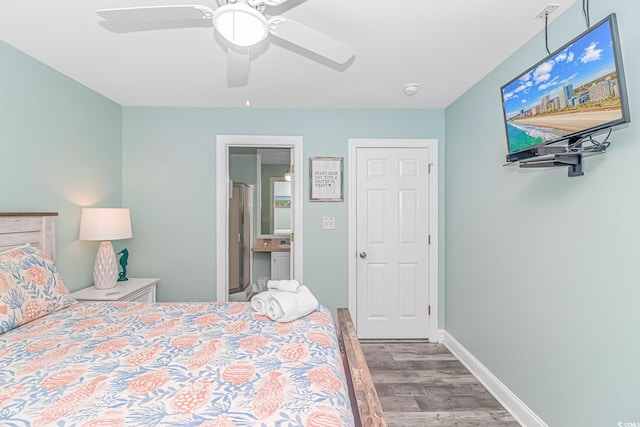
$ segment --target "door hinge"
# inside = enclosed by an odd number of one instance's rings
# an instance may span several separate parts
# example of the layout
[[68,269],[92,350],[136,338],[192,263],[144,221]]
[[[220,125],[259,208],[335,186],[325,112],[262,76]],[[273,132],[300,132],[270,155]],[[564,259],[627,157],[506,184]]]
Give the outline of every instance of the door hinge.
[[428,174],[431,174],[432,170],[432,168],[433,164],[429,163],[428,166]]
[[431,235],[428,235],[428,245],[431,245]]
[[431,308],[429,304],[428,307],[427,311],[429,316],[431,315]]
[[293,231],[290,235],[290,241],[293,242],[294,240],[294,235]]
[[291,174],[295,173],[294,169],[294,165],[292,163],[290,166],[290,172]]

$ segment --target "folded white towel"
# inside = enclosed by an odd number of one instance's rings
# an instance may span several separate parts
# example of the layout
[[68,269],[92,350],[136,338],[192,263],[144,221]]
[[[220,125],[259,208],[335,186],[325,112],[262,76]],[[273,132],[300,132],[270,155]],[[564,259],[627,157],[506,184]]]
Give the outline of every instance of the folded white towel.
[[276,291],[272,290],[262,292],[255,295],[251,298],[251,306],[258,314],[263,315],[267,315],[268,303],[271,297]]
[[271,319],[280,322],[289,322],[304,316],[318,308],[318,302],[309,289],[305,286],[300,286],[299,292],[295,293],[291,292],[276,292],[271,295],[267,305],[267,316]]
[[288,292],[292,292],[296,293],[300,291],[301,285],[297,280],[293,279],[294,280],[269,280],[267,283],[267,289],[275,289],[281,291]]

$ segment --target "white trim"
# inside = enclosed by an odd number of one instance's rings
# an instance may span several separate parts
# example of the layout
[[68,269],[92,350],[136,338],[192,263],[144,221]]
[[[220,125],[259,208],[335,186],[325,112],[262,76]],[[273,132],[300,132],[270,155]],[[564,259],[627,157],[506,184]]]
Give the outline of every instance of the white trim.
[[520,424],[527,427],[548,427],[546,423],[540,418],[493,374],[459,342],[449,333],[445,329],[444,334],[444,344],[462,363],[485,387]]
[[348,218],[349,224],[348,247],[348,306],[357,329],[356,271],[357,267],[356,228],[356,196],[357,173],[355,165],[357,148],[429,148],[429,160],[432,166],[429,182],[429,233],[431,237],[431,247],[429,251],[429,303],[431,307],[431,314],[428,327],[428,339],[433,342],[441,342],[438,326],[439,301],[438,296],[439,285],[438,278],[438,139],[369,139],[349,138],[348,143],[348,171],[349,177]]
[[227,270],[228,260],[227,256],[228,240],[228,152],[230,147],[261,147],[288,148],[292,149],[296,167],[292,185],[293,202],[292,229],[295,234],[295,240],[291,245],[293,257],[295,279],[303,282],[303,177],[303,136],[275,136],[217,135],[216,140],[216,275],[216,301],[226,301],[228,295]]
[[[255,215],[256,211],[254,207],[254,197],[255,199],[254,185],[247,185],[250,196],[249,199],[250,223],[250,228],[249,232],[251,245],[256,241],[255,234],[255,217],[260,215]],[[250,284],[245,290],[248,296],[250,296],[253,289],[254,277],[249,278]],[[251,276],[253,276],[254,270],[254,257],[250,255],[250,272]],[[258,183],[261,179],[257,179]]]

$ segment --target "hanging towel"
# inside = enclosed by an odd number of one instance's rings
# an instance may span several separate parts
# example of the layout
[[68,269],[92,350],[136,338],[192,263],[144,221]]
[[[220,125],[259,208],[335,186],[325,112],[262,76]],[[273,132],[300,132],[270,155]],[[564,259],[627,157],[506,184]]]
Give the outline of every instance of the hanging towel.
[[294,280],[269,280],[267,283],[267,289],[275,289],[281,291],[288,292],[292,292],[296,293],[300,291],[301,285],[297,280],[293,279]]
[[258,314],[263,315],[267,315],[268,303],[271,297],[276,291],[272,290],[262,292],[255,295],[251,298],[251,306]]
[[280,322],[289,322],[304,316],[316,310],[318,306],[318,302],[309,289],[305,286],[300,286],[299,292],[295,293],[291,292],[276,292],[272,294],[268,302],[267,315],[270,319]]

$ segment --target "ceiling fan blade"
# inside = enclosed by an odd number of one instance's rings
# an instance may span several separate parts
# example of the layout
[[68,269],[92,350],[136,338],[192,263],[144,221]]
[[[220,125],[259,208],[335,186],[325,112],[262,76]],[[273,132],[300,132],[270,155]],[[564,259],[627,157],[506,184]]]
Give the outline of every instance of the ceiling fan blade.
[[269,6],[278,6],[286,2],[288,0],[264,0],[264,4],[265,4]]
[[243,86],[248,84],[248,80],[250,67],[250,57],[248,48],[234,47],[229,46],[227,49],[227,78],[229,86]]
[[347,62],[355,53],[353,47],[316,30],[282,16],[275,16],[269,19],[270,34],[322,56],[339,64]]
[[98,15],[110,22],[121,24],[150,23],[162,23],[172,21],[202,21],[211,20],[213,14],[213,10],[207,7],[199,5],[181,5],[179,6],[159,6],[111,9],[102,9],[97,11]]

